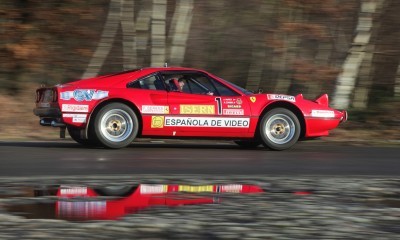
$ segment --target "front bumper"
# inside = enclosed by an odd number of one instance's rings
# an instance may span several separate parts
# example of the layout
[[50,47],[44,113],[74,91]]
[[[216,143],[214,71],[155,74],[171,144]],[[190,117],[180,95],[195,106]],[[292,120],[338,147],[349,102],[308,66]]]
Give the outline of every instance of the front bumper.
[[343,115],[340,121],[340,123],[346,122],[348,119],[348,115],[347,111],[343,110],[340,111]]

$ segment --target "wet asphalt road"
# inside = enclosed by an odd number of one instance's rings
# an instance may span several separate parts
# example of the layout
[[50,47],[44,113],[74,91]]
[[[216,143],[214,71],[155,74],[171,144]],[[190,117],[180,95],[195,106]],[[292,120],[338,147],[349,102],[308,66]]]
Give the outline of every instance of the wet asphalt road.
[[351,146],[347,144],[339,144],[330,142],[316,141],[300,142],[290,150],[278,152],[266,150],[262,147],[250,150],[242,149],[230,142],[208,141],[201,142],[181,141],[163,141],[134,143],[127,148],[116,150],[87,148],[68,140],[49,142],[40,141],[36,142],[18,142],[0,141],[0,176],[30,176],[65,175],[118,174],[217,174],[221,176],[237,174],[250,175],[254,174],[269,175],[351,175],[400,176],[400,147]]

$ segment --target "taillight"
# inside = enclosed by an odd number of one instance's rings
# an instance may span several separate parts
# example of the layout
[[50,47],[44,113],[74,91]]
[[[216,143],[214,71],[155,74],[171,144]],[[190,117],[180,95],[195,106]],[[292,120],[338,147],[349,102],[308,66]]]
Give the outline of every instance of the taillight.
[[51,90],[53,91],[53,102],[57,102],[58,96],[56,89]]
[[40,93],[38,89],[36,92],[36,100],[35,98],[36,102],[37,103],[38,103],[40,99]]

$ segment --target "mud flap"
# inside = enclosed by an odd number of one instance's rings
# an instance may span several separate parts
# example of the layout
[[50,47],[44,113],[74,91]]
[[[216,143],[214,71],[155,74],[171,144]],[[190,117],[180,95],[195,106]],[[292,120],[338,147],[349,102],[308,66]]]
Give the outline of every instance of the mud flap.
[[61,139],[65,139],[66,133],[66,127],[60,127],[60,135],[59,135]]

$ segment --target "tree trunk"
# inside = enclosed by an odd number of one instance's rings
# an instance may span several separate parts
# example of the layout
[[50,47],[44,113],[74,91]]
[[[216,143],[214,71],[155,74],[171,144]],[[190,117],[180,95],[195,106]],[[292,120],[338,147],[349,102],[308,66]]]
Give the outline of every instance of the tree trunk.
[[399,63],[397,70],[395,82],[394,93],[396,94],[394,94],[396,98],[400,98],[400,65]]
[[192,14],[193,6],[193,0],[179,0],[176,6],[174,14],[172,20],[170,30],[168,35],[170,44],[169,53],[169,62],[170,64],[179,66],[182,65],[184,59],[187,41],[189,34],[193,13]]
[[136,68],[136,54],[137,56],[136,49],[135,33],[134,14],[134,0],[122,0],[121,19],[122,36],[123,46],[123,61],[124,69],[131,69]]
[[378,32],[380,28],[381,23],[380,19],[380,12],[381,14],[384,0],[377,0],[375,8],[374,19],[370,16],[363,17],[363,24],[359,24],[358,28],[371,28],[371,38],[370,42],[366,45],[364,58],[362,62],[360,67],[358,76],[356,86],[354,90],[354,94],[352,106],[358,109],[363,109],[367,108],[368,102],[368,96],[372,86],[373,73],[374,71],[373,59],[376,46],[376,41],[379,36]]
[[[296,34],[288,33],[282,33],[279,35],[283,35],[285,45],[285,49],[281,59],[277,59],[277,64],[272,65],[277,68],[278,72],[277,82],[275,88],[275,92],[280,93],[288,93],[289,89],[291,85],[291,77],[292,73],[288,68],[296,57],[296,54],[299,42],[299,38]],[[286,7],[281,7],[281,15],[285,16],[289,15],[289,22],[298,22],[302,17],[302,10],[298,8],[294,8],[289,9]]]
[[139,9],[139,10],[136,22],[136,43],[137,55],[142,57],[138,58],[137,59],[137,65],[142,66],[149,65],[149,60],[144,57],[148,56],[149,46],[149,36],[152,12],[152,2],[147,0],[146,1],[142,1],[141,9]]
[[399,15],[400,9],[400,2],[397,0],[385,0],[385,7],[380,21],[382,23],[378,30],[379,37],[376,41],[375,55],[373,61],[374,66],[373,77],[373,82],[369,96],[369,104],[380,104],[382,100],[394,97],[395,93],[396,76],[398,71],[398,67],[400,62],[400,33],[399,29],[400,23],[400,19]]
[[360,67],[365,58],[366,48],[370,42],[372,27],[373,17],[376,12],[378,3],[381,0],[362,0],[359,14],[358,19],[358,25],[355,31],[355,35],[352,46],[349,51],[349,53],[342,67],[342,71],[339,75],[337,81],[335,91],[333,95],[333,106],[337,108],[345,109],[350,106],[350,100],[353,93],[355,87],[356,79],[359,73]]
[[[253,41],[251,61],[245,88],[251,90],[255,91],[259,89],[262,78],[265,65],[266,61],[267,49],[265,38],[265,34],[263,34],[262,37],[258,37]],[[269,1],[263,1],[260,6],[258,14],[260,19],[266,19],[262,22],[266,22],[267,26],[263,25],[259,27],[268,29],[272,27],[271,24],[271,19],[276,2],[275,0]]]
[[159,67],[163,66],[166,60],[166,18],[167,0],[153,0],[153,9],[151,23],[151,66],[155,67]]
[[100,70],[102,65],[103,65],[106,58],[110,51],[114,41],[119,25],[120,21],[121,7],[121,0],[111,0],[109,9],[105,25],[102,33],[101,38],[97,47],[82,78],[86,78],[96,76]]

